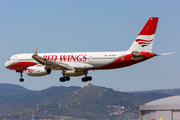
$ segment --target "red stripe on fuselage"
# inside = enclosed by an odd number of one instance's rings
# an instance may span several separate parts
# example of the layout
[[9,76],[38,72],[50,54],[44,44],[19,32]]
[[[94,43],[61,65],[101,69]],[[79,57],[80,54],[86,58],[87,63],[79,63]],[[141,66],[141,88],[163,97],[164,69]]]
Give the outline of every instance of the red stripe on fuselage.
[[37,64],[38,63],[32,62],[17,62],[19,63],[15,63],[10,66],[9,69],[14,70],[26,70],[29,66],[33,66]]
[[107,65],[102,67],[96,68],[93,70],[99,70],[112,69],[121,68],[125,67],[138,63],[146,60],[151,58],[155,56],[155,54],[154,53],[146,52],[139,52],[142,54],[146,56],[146,57],[140,60],[133,60],[132,58],[132,54],[129,54],[125,56],[124,57],[122,61],[122,57],[119,58],[110,64]]
[[[140,60],[133,60],[132,58],[132,54],[129,54],[124,56],[117,59],[113,62],[109,64],[102,67],[95,68],[92,70],[98,70],[113,69],[125,67],[141,62],[151,58],[155,56],[155,54],[154,53],[146,52],[139,52],[142,54],[146,56],[146,57]],[[33,66],[37,64],[38,63],[32,62],[19,62],[12,64],[9,68],[9,69],[19,71],[26,70],[29,66]]]

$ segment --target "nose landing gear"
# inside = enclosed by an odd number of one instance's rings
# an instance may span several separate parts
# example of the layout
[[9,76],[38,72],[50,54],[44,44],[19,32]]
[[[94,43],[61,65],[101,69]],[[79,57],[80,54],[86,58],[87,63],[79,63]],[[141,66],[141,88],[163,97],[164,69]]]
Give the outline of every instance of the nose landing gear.
[[20,71],[20,76],[21,78],[19,80],[20,82],[24,82],[24,79],[22,77],[23,77],[22,73],[24,72],[22,71]]

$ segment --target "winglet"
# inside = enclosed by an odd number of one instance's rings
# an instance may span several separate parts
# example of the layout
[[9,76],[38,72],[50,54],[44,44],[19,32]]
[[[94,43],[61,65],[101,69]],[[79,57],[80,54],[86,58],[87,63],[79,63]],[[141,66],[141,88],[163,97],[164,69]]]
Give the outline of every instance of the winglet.
[[36,48],[34,54],[32,56],[33,60],[35,55],[36,56],[37,56],[38,50],[38,48]]
[[36,48],[34,53],[37,54],[38,52],[38,48]]

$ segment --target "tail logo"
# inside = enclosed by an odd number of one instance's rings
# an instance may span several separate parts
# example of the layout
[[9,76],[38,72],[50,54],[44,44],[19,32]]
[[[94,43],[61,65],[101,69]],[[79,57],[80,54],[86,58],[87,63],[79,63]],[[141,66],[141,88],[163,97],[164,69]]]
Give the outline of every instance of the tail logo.
[[143,47],[150,45],[153,41],[154,37],[154,33],[153,35],[139,35],[136,39],[135,41],[140,45]]
[[150,44],[152,44],[150,43],[154,40],[153,39],[151,40],[147,40],[137,39],[134,41],[139,42],[137,43],[143,47],[148,46]]

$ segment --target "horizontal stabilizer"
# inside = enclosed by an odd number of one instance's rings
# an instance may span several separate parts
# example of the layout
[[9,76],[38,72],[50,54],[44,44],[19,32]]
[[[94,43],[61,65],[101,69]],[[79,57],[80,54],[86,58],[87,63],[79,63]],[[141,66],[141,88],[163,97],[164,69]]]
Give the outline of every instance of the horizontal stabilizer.
[[177,52],[172,52],[170,53],[166,53],[160,54],[156,54],[156,56],[160,56],[172,54],[176,53]]

